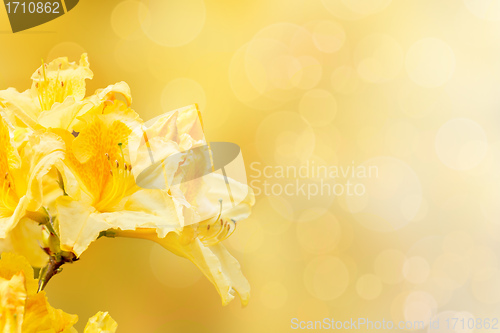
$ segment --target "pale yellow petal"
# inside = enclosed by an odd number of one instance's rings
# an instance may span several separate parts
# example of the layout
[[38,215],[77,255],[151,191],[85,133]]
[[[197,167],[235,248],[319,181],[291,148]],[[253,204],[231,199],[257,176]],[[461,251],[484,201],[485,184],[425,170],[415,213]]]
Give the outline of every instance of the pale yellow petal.
[[188,134],[195,140],[204,140],[203,125],[201,114],[196,103],[176,110],[179,114],[177,121],[177,130],[179,136],[183,134]]
[[17,253],[25,257],[33,267],[42,267],[46,265],[49,256],[44,252],[40,246],[42,239],[42,229],[38,223],[27,218],[23,218],[17,225],[8,235],[8,237],[4,239],[0,239],[0,251]]
[[130,230],[134,230],[140,228],[155,229],[158,237],[162,238],[170,232],[175,230],[181,226],[172,200],[165,191],[157,190],[140,190],[129,197],[125,202],[122,210],[111,213],[103,213],[102,217],[113,229]]
[[35,132],[30,138],[30,144],[32,148],[32,153],[30,157],[30,168],[27,193],[26,195],[30,201],[28,209],[32,211],[35,211],[39,209],[42,203],[43,197],[43,186],[42,179],[51,169],[55,163],[63,159],[65,155],[65,143],[61,138],[53,133],[47,132]]
[[61,248],[66,251],[71,251],[79,257],[88,247],[92,242],[96,240],[100,232],[111,228],[103,219],[100,214],[96,214],[93,207],[79,201],[76,201],[67,196],[57,198],[56,205],[57,213],[59,224],[59,232],[61,244]]
[[34,273],[32,268],[28,261],[23,256],[11,253],[5,252],[1,254],[0,263],[0,277],[9,280],[15,275],[22,271],[25,278],[26,290],[28,295],[36,294],[37,288],[38,286],[36,281],[33,277]]
[[[14,88],[8,88],[8,89],[0,91],[0,107],[3,107],[10,120],[21,125],[23,124],[33,129],[38,129],[42,127],[36,122],[41,111],[37,102],[32,97],[31,91],[28,90],[21,93]],[[15,121],[16,119],[20,122]]]
[[[180,204],[179,208],[183,211],[185,225],[191,224],[215,217],[220,213],[228,219],[239,221],[248,217],[255,202],[253,192],[250,187],[242,183],[236,181],[229,177],[224,177],[218,173],[211,173],[202,177],[175,185],[170,188],[174,201]],[[196,218],[190,219],[186,216],[190,214]]]
[[85,327],[84,333],[113,333],[117,330],[118,325],[114,319],[110,316],[108,312],[99,312],[89,319]]
[[77,102],[73,96],[70,96],[61,103],[55,103],[50,110],[46,110],[40,113],[38,120],[39,124],[46,128],[59,128],[67,130],[71,132],[77,125],[79,121],[78,118],[91,110],[94,106],[91,102],[78,101]]
[[92,78],[93,74],[90,69],[87,55],[83,54],[78,65],[74,62],[70,63],[66,57],[58,58],[47,64],[43,64],[40,68],[36,70],[32,76],[33,83],[31,91],[34,100],[38,100],[41,110],[50,110],[55,103],[62,103],[68,96],[72,96],[76,101],[80,101],[85,97],[86,89],[86,80]]
[[127,83],[122,81],[117,83],[113,85],[109,85],[107,88],[97,90],[93,96],[90,97],[91,100],[94,95],[99,103],[105,101],[112,101],[116,100],[121,95],[125,100],[128,106],[130,106],[132,102],[131,90]]
[[48,302],[44,290],[27,298],[22,332],[25,333],[54,332],[62,332],[72,327],[78,320],[78,316],[65,313],[61,310],[53,308]]
[[197,266],[216,288],[221,297],[223,305],[227,305],[234,297],[233,290],[239,293],[243,305],[247,304],[249,297],[249,284],[242,274],[238,262],[220,245],[213,247],[204,246],[202,242],[197,238],[191,242],[183,242],[180,236],[175,233],[169,233],[165,238],[154,240],[170,251],[193,262]]
[[7,333],[22,333],[22,324],[24,315],[25,305],[27,295],[26,292],[24,272],[20,271],[10,279],[5,279],[0,276],[0,332]]
[[247,305],[250,297],[250,285],[248,281],[244,276],[241,270],[241,267],[239,263],[227,250],[221,243],[219,243],[209,248],[219,260],[224,274],[228,277],[231,282],[232,287],[238,294],[241,300],[241,303],[245,306]]
[[23,218],[27,210],[29,203],[29,199],[25,196],[19,200],[15,209],[10,216],[0,217],[0,239],[6,238],[11,231],[16,227],[21,218]]

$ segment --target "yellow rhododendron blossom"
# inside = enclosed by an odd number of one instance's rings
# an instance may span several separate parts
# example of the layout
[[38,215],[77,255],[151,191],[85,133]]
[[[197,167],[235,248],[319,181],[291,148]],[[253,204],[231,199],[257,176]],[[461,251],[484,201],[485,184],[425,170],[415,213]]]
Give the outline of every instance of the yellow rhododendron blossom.
[[[226,249],[221,242],[232,234],[238,222],[248,217],[255,202],[252,191],[247,192],[246,185],[240,184],[228,178],[232,188],[237,190],[232,192],[235,198],[240,203],[233,208],[223,211],[211,218],[197,223],[178,228],[164,237],[158,237],[156,230],[143,228],[132,231],[115,230],[112,235],[117,236],[147,239],[156,242],[173,253],[189,260],[195,264],[216,288],[221,297],[223,305],[228,304],[234,297],[234,291],[238,294],[243,305],[247,305],[250,294],[250,285],[242,273],[239,263]],[[210,191],[206,195],[207,202],[211,202],[213,206],[220,208],[221,204],[218,199],[226,189],[219,186],[212,186]],[[204,181],[206,186],[223,182],[223,178],[216,174],[206,176]],[[172,198],[164,195],[165,205],[171,205]]]
[[28,218],[31,212],[36,212],[41,208],[43,197],[43,189],[42,180],[56,162],[62,159],[64,155],[64,142],[55,134],[42,131],[37,131],[25,136],[23,141],[16,143],[9,125],[6,120],[0,117],[0,176],[0,185],[2,189],[0,193],[0,245],[3,250],[15,251],[26,256],[34,266],[42,266],[46,263],[47,255],[42,251],[37,243],[41,236],[41,230],[36,223]]
[[25,91],[20,94],[14,87],[0,92],[0,106],[4,107],[8,110],[9,116],[13,119],[19,120],[18,124],[23,124],[33,129],[38,129],[42,127],[37,120],[45,113],[63,106],[62,105],[66,103],[64,107],[77,106],[75,103],[81,101],[85,96],[85,80],[93,77],[93,74],[89,67],[88,59],[86,53],[82,56],[79,64],[69,63],[67,58],[58,58],[48,64],[44,64],[38,69],[34,73],[31,78],[33,82],[31,89]]
[[[9,253],[2,253],[0,260],[0,333],[53,333],[57,332],[68,333],[77,332],[73,327],[78,320],[78,316],[65,313],[61,310],[53,308],[48,302],[44,291],[36,292],[37,281],[33,277],[33,271],[26,259],[21,256]],[[117,323],[106,313],[101,312],[90,318],[84,331],[86,333],[112,333],[116,331]]]
[[[72,176],[77,180],[80,191],[67,190],[69,195],[57,198],[56,206],[61,244],[61,248],[66,251],[73,251],[78,257],[86,250],[90,243],[97,239],[101,231],[116,228],[125,230],[161,226],[164,235],[169,231],[174,230],[177,225],[173,207],[165,206],[154,207],[158,212],[152,212],[144,207],[135,207],[130,203],[130,199],[134,194],[143,190],[136,185],[128,155],[128,139],[132,132],[134,127],[139,127],[141,123],[136,113],[132,110],[123,105],[122,101],[116,101],[106,108],[106,113],[94,116],[82,130],[76,138],[68,131],[54,130],[66,142],[66,156],[63,162],[68,169],[64,170],[66,180]],[[173,215],[167,220],[155,216],[160,212]],[[156,196],[164,194],[158,193],[151,195],[150,201]]]
[[[156,117],[148,127],[135,111],[130,108],[132,99],[129,86],[124,81],[99,90],[86,97],[86,80],[93,77],[85,53],[78,64],[68,62],[68,58],[58,58],[34,71],[32,88],[22,93],[12,88],[0,92],[0,249],[22,254],[35,266],[43,266],[50,259],[40,273],[40,291],[62,265],[77,260],[91,243],[102,236],[143,238],[157,242],[170,251],[193,262],[218,290],[224,306],[238,294],[244,306],[248,303],[250,287],[237,261],[221,243],[234,232],[237,222],[247,218],[254,203],[253,194],[249,187],[226,176],[225,171],[215,171],[211,153],[204,136],[201,116],[195,104]],[[13,332],[22,328],[22,332],[35,332],[35,322],[48,328],[44,332],[72,332],[76,317],[50,307],[43,292],[38,293],[32,271],[18,267],[3,275],[1,268],[18,257],[5,255],[0,266],[1,321],[4,332]],[[117,324],[105,313],[99,313],[89,320],[85,332],[114,332]]]
[[62,128],[70,131],[77,130],[80,122],[78,118],[99,107],[103,102],[116,99],[117,94],[122,95],[131,104],[130,89],[126,83],[122,82],[110,86],[105,89],[98,90],[95,94],[85,99],[86,89],[86,79],[92,79],[93,74],[89,67],[88,55],[82,54],[79,64],[69,62],[66,57],[58,58],[49,63],[42,64],[32,75],[32,88],[20,93],[14,87],[0,92],[0,107],[4,108],[9,119],[20,126],[26,126],[34,130],[45,128]]

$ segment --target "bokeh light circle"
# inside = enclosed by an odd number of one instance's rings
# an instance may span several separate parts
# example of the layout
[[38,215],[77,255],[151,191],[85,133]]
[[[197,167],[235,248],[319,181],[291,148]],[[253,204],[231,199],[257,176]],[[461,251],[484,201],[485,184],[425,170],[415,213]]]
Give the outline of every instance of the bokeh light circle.
[[199,35],[204,25],[206,16],[206,10],[204,0],[185,0],[181,1],[161,0],[145,0],[139,11],[139,15],[144,18],[141,23],[142,28],[144,32],[152,41],[163,46],[172,47],[178,47],[186,44],[190,42]]
[[406,280],[414,284],[420,284],[425,282],[429,276],[430,272],[430,266],[428,262],[423,258],[418,256],[414,256],[409,258],[404,262],[403,269],[403,274]]
[[288,292],[286,288],[282,283],[278,282],[270,282],[261,287],[260,298],[262,303],[267,307],[274,310],[281,308],[286,303],[288,296]]
[[488,150],[488,142],[486,134],[482,127],[472,120],[464,118],[455,118],[447,122],[438,130],[435,141],[435,146],[438,157],[447,167],[457,170],[468,170],[477,166],[485,157]]
[[162,91],[161,100],[161,104],[165,113],[187,105],[197,103],[201,111],[205,111],[206,101],[206,97],[204,89],[199,83],[192,79],[188,78],[178,78],[169,82]]
[[328,53],[333,53],[337,51],[341,48],[344,43],[346,36],[344,30],[340,24],[336,22],[332,21],[323,20],[316,23],[313,28],[312,35],[313,40],[316,47],[323,52]]
[[297,74],[300,80],[294,82],[295,86],[300,89],[305,90],[311,89],[318,85],[321,79],[323,72],[323,68],[320,62],[315,58],[311,56],[301,56],[296,59],[299,61],[301,67]]
[[400,251],[396,249],[388,249],[381,252],[377,257],[374,262],[374,271],[376,275],[380,278],[382,282],[389,284],[395,284],[401,282],[403,279],[403,267],[406,260],[405,254]]
[[496,304],[500,303],[500,270],[497,268],[489,267],[475,273],[471,281],[471,289],[474,296],[477,300],[486,304]]
[[321,89],[314,89],[306,92],[301,99],[299,103],[299,111],[303,118],[312,126],[324,126],[330,124],[334,120],[337,110],[337,102],[334,96],[328,91]]
[[478,17],[487,21],[500,21],[500,1],[496,0],[463,0],[466,7],[471,13]]
[[411,80],[424,87],[439,87],[446,83],[452,76],[455,70],[455,55],[452,49],[446,43],[439,39],[435,38],[425,38],[413,44],[408,51],[405,64],[407,72]]
[[420,291],[415,291],[408,295],[405,301],[404,316],[406,321],[413,322],[422,322],[426,325],[428,324],[429,318],[431,318],[435,315],[438,305],[432,295],[426,292]]
[[359,76],[365,80],[372,83],[380,83],[389,81],[395,78],[400,72],[403,65],[404,53],[398,42],[392,37],[388,35],[375,33],[367,36],[360,41],[357,45],[354,52],[354,59]]
[[337,93],[346,94],[350,94],[355,92],[359,87],[361,83],[360,77],[354,68],[350,66],[345,65],[337,68],[332,72],[331,77],[331,84],[333,88]]
[[311,295],[321,300],[332,300],[337,298],[344,293],[349,284],[349,273],[347,267],[339,258],[330,256],[316,258],[310,261],[306,267],[304,273],[304,281],[306,288]]
[[352,195],[346,197],[346,206],[358,222],[369,229],[381,232],[386,232],[396,230],[404,227],[416,217],[420,210],[422,199],[422,188],[421,183],[418,177],[408,164],[398,159],[391,157],[378,157],[362,162],[360,170],[365,170],[366,177],[355,176],[349,179],[352,184],[363,184],[366,192],[362,195]]
[[461,287],[466,283],[470,276],[471,271],[469,262],[462,256],[455,253],[451,253],[445,252],[434,260],[432,267],[432,276],[438,278],[441,284],[442,288],[446,289],[455,290]]
[[331,213],[328,213],[317,219],[305,222],[301,222],[297,224],[297,237],[300,245],[307,251],[314,254],[325,254],[336,248],[341,237],[341,228],[339,223],[335,217]]
[[47,57],[45,61],[49,62],[57,58],[62,57],[67,57],[70,62],[74,61],[78,62],[82,54],[86,52],[85,48],[79,44],[74,42],[63,42],[58,44],[51,48],[51,49],[48,53]]
[[373,300],[377,298],[381,294],[383,286],[381,280],[377,275],[373,274],[365,274],[358,279],[356,283],[356,290],[358,294],[362,299],[369,300]]
[[323,4],[328,11],[336,17],[341,19],[348,20],[358,20],[370,15],[377,13],[383,10],[390,4],[392,0],[326,0],[322,0]]
[[134,40],[143,37],[142,24],[146,24],[145,21],[146,20],[147,8],[142,2],[134,0],[127,0],[119,3],[113,10],[111,16],[111,25],[116,35],[125,40]]
[[285,111],[274,112],[261,121],[256,133],[256,147],[265,164],[270,165],[294,165],[297,163],[307,161],[312,155],[314,150],[316,137],[312,128],[298,113]]

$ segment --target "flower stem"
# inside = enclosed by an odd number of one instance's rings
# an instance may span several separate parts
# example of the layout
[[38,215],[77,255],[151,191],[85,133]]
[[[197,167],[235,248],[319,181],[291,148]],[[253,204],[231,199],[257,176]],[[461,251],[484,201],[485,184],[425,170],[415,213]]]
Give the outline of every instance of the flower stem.
[[46,286],[47,285],[51,278],[61,271],[61,267],[65,262],[62,258],[58,260],[54,257],[51,256],[49,259],[49,262],[45,268],[41,271],[41,275],[39,281],[38,292],[42,291]]

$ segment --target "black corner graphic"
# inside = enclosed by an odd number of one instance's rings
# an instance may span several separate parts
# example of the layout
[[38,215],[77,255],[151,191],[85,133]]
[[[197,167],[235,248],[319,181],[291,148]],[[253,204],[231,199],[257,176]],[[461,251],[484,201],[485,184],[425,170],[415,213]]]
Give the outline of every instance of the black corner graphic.
[[72,9],[78,4],[79,0],[65,0],[66,6],[67,11],[70,11]]
[[79,0],[30,0],[24,1],[20,0],[16,1],[8,0],[4,0],[4,3],[11,27],[14,33],[32,28],[50,21],[63,15],[72,9],[78,4]]

